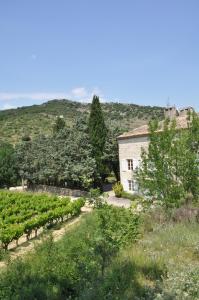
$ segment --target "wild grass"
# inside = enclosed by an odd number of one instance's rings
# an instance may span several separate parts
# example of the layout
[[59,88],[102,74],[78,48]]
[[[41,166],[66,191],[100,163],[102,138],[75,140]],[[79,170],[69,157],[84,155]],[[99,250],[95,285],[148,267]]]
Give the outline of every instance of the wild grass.
[[[25,259],[11,263],[5,273],[0,275],[0,299],[27,299],[58,300],[65,299],[65,295],[74,295],[66,299],[86,300],[133,300],[186,300],[199,300],[199,224],[194,222],[177,224],[170,222],[156,223],[152,215],[150,226],[143,225],[142,237],[138,242],[130,245],[126,248],[121,250],[106,269],[104,277],[98,277],[99,265],[95,258],[92,248],[88,246],[96,229],[96,217],[95,212],[83,217],[80,223],[67,232],[63,239],[55,243],[50,238],[37,248],[35,254],[31,254]],[[145,216],[146,219],[151,217]]]
[[[114,262],[108,272],[104,285],[106,289],[114,299],[157,299],[177,299],[175,293],[179,285],[180,287],[180,295],[181,299],[199,299],[199,287],[194,285],[197,277],[199,283],[199,259],[197,247],[199,243],[199,225],[196,223],[186,223],[184,224],[170,224],[166,226],[149,233],[145,233],[144,237],[135,245],[121,252],[119,256]],[[190,274],[188,280],[182,284],[181,276],[184,278],[186,273]],[[101,297],[105,295],[103,289]],[[195,290],[192,295],[193,285]],[[187,290],[184,295],[183,289]],[[190,290],[186,287],[190,285]],[[192,279],[191,274],[194,274]]]

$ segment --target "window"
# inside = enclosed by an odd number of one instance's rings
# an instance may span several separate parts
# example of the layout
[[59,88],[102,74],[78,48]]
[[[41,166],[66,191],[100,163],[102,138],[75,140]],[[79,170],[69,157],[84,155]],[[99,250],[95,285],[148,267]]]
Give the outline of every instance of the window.
[[133,191],[133,181],[132,180],[128,180],[128,187],[129,191]]
[[129,191],[133,191],[133,180],[128,180],[129,190]]
[[129,159],[127,160],[128,166],[128,170],[133,170],[133,159]]
[[139,190],[139,186],[137,181],[129,180],[128,181],[128,190],[131,191],[138,192]]

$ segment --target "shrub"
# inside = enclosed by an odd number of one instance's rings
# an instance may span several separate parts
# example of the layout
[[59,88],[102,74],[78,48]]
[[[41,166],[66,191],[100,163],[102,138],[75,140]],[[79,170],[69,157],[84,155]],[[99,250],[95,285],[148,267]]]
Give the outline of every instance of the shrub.
[[94,188],[90,189],[89,193],[88,194],[88,198],[89,204],[93,205],[93,207],[97,208],[101,206],[102,204],[103,206],[104,200],[103,194],[102,194],[100,189],[99,188],[93,189]]
[[122,184],[119,182],[115,183],[115,185],[113,186],[113,190],[115,194],[115,196],[119,198],[122,197],[122,194],[124,190]]
[[174,272],[170,274],[168,274],[168,278],[164,281],[162,292],[158,294],[155,298],[155,300],[162,300],[171,299],[182,300],[186,299],[191,300],[195,300],[199,299],[199,287],[198,283],[199,279],[199,267],[189,266],[183,270]]
[[53,241],[52,236],[36,247],[35,252],[29,254],[25,257],[10,262],[5,272],[0,272],[0,299],[8,300],[15,299],[33,299],[42,300],[46,299],[50,300],[71,299],[80,299],[85,290],[95,289],[95,285],[102,282],[102,271],[104,276],[109,271],[107,270],[115,255],[128,244],[136,241],[139,234],[139,217],[132,214],[130,210],[103,205],[100,209],[96,209],[90,214],[83,217],[80,224],[76,224],[61,240],[55,243]]
[[133,194],[123,191],[122,193],[122,197],[125,198],[126,198],[132,201],[137,201],[138,200],[143,201],[144,200],[143,196],[139,195],[141,194],[135,194],[137,193]]

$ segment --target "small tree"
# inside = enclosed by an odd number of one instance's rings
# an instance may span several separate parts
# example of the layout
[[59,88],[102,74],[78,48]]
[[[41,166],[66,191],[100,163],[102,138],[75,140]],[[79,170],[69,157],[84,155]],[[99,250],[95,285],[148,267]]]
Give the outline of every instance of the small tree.
[[93,242],[94,248],[95,253],[98,257],[101,268],[101,274],[103,278],[105,269],[109,264],[113,258],[118,252],[120,248],[134,241],[138,238],[139,232],[139,216],[134,214],[129,210],[122,208],[115,207],[105,204],[97,209],[98,224],[97,228],[96,235]]
[[65,120],[64,122],[63,118],[59,117],[58,116],[53,127],[53,133],[55,134],[65,127]]

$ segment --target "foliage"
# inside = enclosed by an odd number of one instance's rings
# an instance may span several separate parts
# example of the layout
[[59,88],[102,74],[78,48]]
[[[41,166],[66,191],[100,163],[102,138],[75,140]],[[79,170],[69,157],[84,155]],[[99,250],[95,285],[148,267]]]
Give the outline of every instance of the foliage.
[[139,201],[139,200],[141,201],[145,198],[141,195],[136,193],[131,194],[133,193],[129,193],[124,191],[122,193],[122,197],[128,199],[132,201]]
[[59,117],[58,116],[53,127],[53,131],[55,134],[61,130],[65,127],[65,120],[64,122],[63,118]]
[[14,149],[12,145],[7,143],[0,143],[0,187],[8,187],[16,184],[19,176],[17,170],[16,158]]
[[[27,135],[33,139],[42,133],[45,135],[50,135],[52,131],[52,128],[58,116],[63,116],[64,120],[68,120],[66,126],[70,127],[74,125],[75,121],[82,116],[87,117],[89,113],[91,104],[77,102],[66,100],[53,100],[40,105],[36,105],[14,109],[0,111],[0,140],[15,143],[19,142],[22,136]],[[147,121],[156,116],[162,119],[163,113],[163,108],[159,107],[142,106],[133,104],[125,104],[114,102],[116,103],[103,103],[101,104],[106,124],[110,127],[119,127],[123,131],[127,131],[146,123]]]
[[[129,110],[133,115],[135,111],[143,110],[143,114],[147,114],[147,118],[151,118],[153,114],[153,109],[132,105],[121,105],[114,103],[100,104],[95,96],[95,106],[98,110],[93,110],[88,118],[89,109],[94,106],[64,100],[48,102],[40,106],[36,106],[0,112],[0,121],[5,120],[4,125],[7,119],[11,118],[14,125],[14,120],[20,116],[15,127],[14,137],[17,167],[23,185],[26,180],[29,183],[39,183],[43,184],[74,188],[80,188],[88,190],[95,185],[102,187],[102,182],[110,173],[114,173],[115,177],[119,179],[119,166],[117,136],[125,130],[124,122],[120,124],[116,121],[120,115],[120,110],[123,111],[122,116],[128,114],[130,119]],[[92,132],[93,139],[91,136],[91,128],[94,124],[95,114],[97,117],[96,121],[97,126]],[[162,109],[153,108],[156,110],[161,114]],[[38,126],[37,131],[33,132],[36,126]],[[16,131],[19,125],[20,132]],[[67,124],[64,123],[67,119]],[[27,126],[30,122],[30,127]]]
[[49,196],[44,194],[38,195],[40,194],[35,195],[30,193],[18,193],[3,191],[1,191],[0,194],[0,240],[4,249],[7,249],[9,244],[14,240],[18,241],[18,240],[25,232],[28,240],[34,230],[36,235],[38,229],[54,222],[63,222],[64,218],[67,218],[79,214],[84,203],[84,199],[81,198],[74,202],[70,202],[70,198],[66,197],[64,198],[60,198],[53,196]]
[[[54,136],[48,136],[40,135],[34,139],[24,139],[16,145],[16,149],[19,172],[22,180],[26,180],[30,183],[53,185],[65,187],[86,189],[87,190],[94,186],[102,187],[102,182],[109,173],[114,172],[115,176],[119,178],[119,168],[118,151],[117,136],[122,132],[117,128],[110,127],[106,129],[98,98],[94,97],[94,102],[89,121],[82,117],[78,118],[72,127],[65,126],[63,119],[59,117],[56,122],[56,131],[54,126]],[[97,116],[96,120],[93,119]],[[93,125],[93,131],[91,129]]]
[[159,128],[158,122],[154,121],[149,124],[150,136],[150,142],[148,152],[144,150],[142,152],[142,164],[138,171],[138,181],[143,192],[153,198],[162,201],[166,208],[177,206],[178,207],[187,193],[190,192],[197,198],[199,191],[199,179],[198,172],[199,168],[198,153],[199,149],[196,132],[199,132],[199,119],[194,113],[188,122],[188,129],[183,131],[177,130],[175,120],[169,121],[168,119],[164,121],[162,132],[158,132]]
[[102,282],[102,276],[101,272],[102,264],[102,257],[105,252],[107,253],[106,259],[106,269],[113,259],[113,255],[126,245],[137,239],[138,229],[138,219],[132,215],[130,211],[123,209],[105,206],[84,217],[79,225],[75,225],[74,229],[68,232],[61,241],[54,243],[51,237],[41,245],[37,247],[36,252],[28,255],[24,260],[17,260],[9,264],[6,271],[0,274],[0,299],[35,299],[39,300],[70,299],[80,299],[84,292],[91,289],[96,284]]
[[[131,219],[132,214],[128,210],[109,207],[108,212],[105,206],[98,210],[98,209],[82,218],[79,225],[77,224],[58,242],[54,243],[51,237],[36,248],[35,253],[31,253],[22,260],[16,260],[8,265],[7,269],[0,274],[0,299],[10,300],[15,299],[59,300],[64,299],[95,300],[107,299],[134,300],[153,300],[188,299],[198,300],[198,272],[199,268],[198,259],[198,241],[199,227],[196,223],[174,224],[166,223],[162,226],[154,221],[154,216],[150,214],[152,225],[152,230],[147,230],[137,244],[133,242],[137,239],[137,230],[139,229]],[[103,249],[107,251],[110,259],[106,261],[105,271],[102,277],[102,261]],[[103,243],[111,243],[108,249],[103,247]],[[132,224],[132,229],[128,230],[129,225]],[[130,233],[135,231],[135,235]],[[113,255],[109,256],[112,251]]]
[[168,300],[172,299],[181,300],[195,300],[199,299],[199,290],[198,286],[199,278],[199,267],[197,266],[187,266],[189,267],[184,267],[183,270],[177,271],[172,272],[167,275],[167,279],[165,280],[163,290],[159,293],[156,296],[154,300]]
[[105,204],[97,210],[98,224],[98,229],[97,236],[94,242],[94,247],[96,255],[100,257],[101,272],[103,277],[105,269],[109,264],[112,259],[117,253],[119,249],[123,247],[129,243],[135,241],[138,237],[139,232],[138,229],[139,221],[139,217],[133,214],[130,210],[126,210],[124,207],[119,209]]
[[115,183],[113,186],[113,190],[115,194],[115,196],[119,198],[122,197],[122,194],[124,190],[122,184],[119,182]]
[[108,167],[109,171],[109,173],[113,172],[117,181],[119,181],[120,176],[119,173],[119,156],[118,158],[119,153],[117,137],[122,133],[121,129],[120,129],[117,127],[109,126],[107,131],[107,135],[105,144],[104,148],[103,157],[104,164]]
[[[17,260],[9,264],[7,270],[0,274],[0,299],[27,299],[48,300],[70,299],[89,300],[94,299],[99,300],[103,299],[140,300],[153,300],[188,299],[198,300],[198,273],[199,267],[197,250],[199,229],[198,225],[193,223],[169,224],[160,225],[155,223],[151,215],[153,230],[145,232],[144,237],[137,243],[133,243],[138,234],[134,235],[135,239],[131,242],[132,235],[128,231],[128,224],[125,211],[129,214],[129,210],[114,208],[106,211],[105,207],[84,217],[79,225],[75,225],[73,229],[67,233],[61,241],[54,243],[50,238],[37,248],[35,253],[31,253],[22,260]],[[102,252],[100,250],[104,238],[106,243],[110,241],[112,246],[105,250],[113,254],[107,262],[104,274],[102,277]],[[134,222],[133,229],[137,228]]]
[[98,208],[102,206],[104,203],[104,196],[99,188],[94,189],[93,187],[92,190],[91,188],[88,194],[88,200],[89,204],[91,204],[94,208]]
[[30,183],[53,185],[65,187],[71,187],[87,189],[92,186],[94,174],[97,176],[96,169],[96,165],[95,161],[92,157],[92,149],[89,143],[89,138],[85,121],[81,119],[70,129],[66,128],[58,131],[53,137],[38,136],[40,137],[29,142],[23,142],[16,146],[18,161],[19,171],[22,178],[26,179]]
[[[97,170],[101,177],[103,176],[104,172],[104,167],[102,158],[104,151],[105,144],[107,136],[107,129],[105,123],[103,114],[98,97],[94,95],[93,97],[89,119],[88,125],[90,142],[92,147],[92,152],[96,162]],[[96,183],[100,183],[99,182],[98,178],[95,179]]]
[[17,166],[20,177],[22,179],[22,183],[25,179],[29,179],[29,174],[33,168],[32,160],[29,158],[33,155],[31,147],[32,145],[32,141],[29,139],[24,139],[26,140],[22,140],[19,144],[16,145],[15,150],[16,154]]

